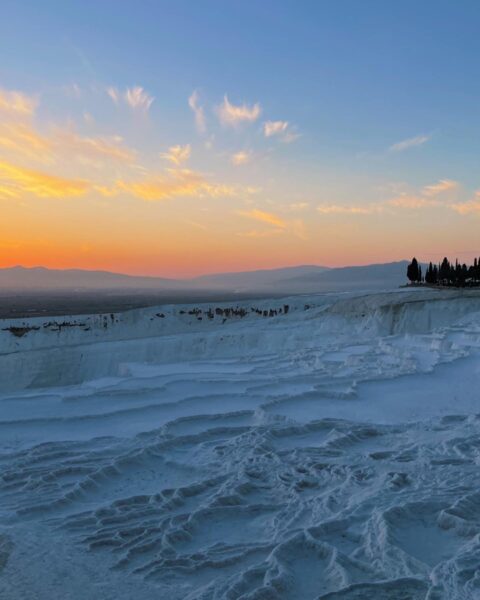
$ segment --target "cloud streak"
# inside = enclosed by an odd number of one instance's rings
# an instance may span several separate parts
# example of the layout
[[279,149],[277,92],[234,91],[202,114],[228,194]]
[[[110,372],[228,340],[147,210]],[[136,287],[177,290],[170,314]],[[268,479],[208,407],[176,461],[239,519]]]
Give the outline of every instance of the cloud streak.
[[69,179],[48,174],[42,172],[24,168],[14,165],[5,161],[0,161],[0,196],[9,197],[20,198],[25,194],[32,194],[41,198],[59,198],[76,197],[84,195],[89,190],[89,182],[78,179]]
[[424,135],[420,135],[414,137],[403,140],[392,145],[389,149],[392,152],[402,152],[411,148],[421,146],[430,140],[430,136]]
[[434,197],[440,194],[458,189],[459,183],[453,180],[444,179],[434,184],[428,185],[423,188],[423,194],[428,197]]
[[394,208],[407,209],[416,209],[435,206],[438,204],[437,201],[423,197],[419,196],[409,195],[405,194],[391,199],[386,202],[386,205]]
[[160,201],[167,200],[177,197],[208,197],[217,198],[233,196],[237,193],[233,187],[222,184],[209,182],[202,174],[186,169],[169,169],[165,175],[150,176],[140,181],[135,181],[117,180],[113,189],[107,190],[110,195],[118,193],[126,193],[144,201]]
[[472,199],[468,201],[460,203],[451,203],[450,208],[456,212],[461,215],[480,214],[480,190],[478,190]]
[[285,143],[290,143],[294,141],[300,137],[299,133],[295,131],[295,129],[291,127],[288,121],[268,121],[264,122],[263,127],[263,133],[266,138],[270,138],[274,137]]
[[38,162],[47,163],[60,162],[67,159],[72,160],[80,158],[90,160],[104,159],[127,164],[133,163],[136,157],[136,152],[122,144],[121,138],[89,137],[81,136],[71,129],[63,129],[57,128],[45,135],[38,132],[28,123],[19,122],[5,122],[0,125],[0,150],[7,151],[17,157],[21,157]]
[[11,91],[0,89],[0,113],[4,113],[17,116],[18,117],[31,117],[34,113],[37,107],[38,103],[36,99],[18,91]]
[[225,94],[223,102],[220,106],[217,107],[217,114],[222,125],[236,128],[237,127],[244,123],[252,123],[258,119],[261,113],[261,108],[259,103],[250,106],[246,104],[238,105],[232,104],[228,99],[227,95]]
[[113,102],[117,105],[119,104],[121,99],[121,95],[119,91],[114,87],[109,86],[106,90],[107,95],[110,97]]
[[136,157],[136,152],[126,147],[121,144],[121,138],[118,139],[97,137],[84,137],[77,134],[73,131],[64,131],[58,130],[52,137],[52,143],[58,153],[63,153],[67,152],[73,155],[82,156],[88,158],[103,158],[126,164],[132,164]]
[[260,222],[269,226],[267,230],[253,230],[245,232],[240,232],[238,235],[251,238],[262,238],[276,236],[282,234],[289,234],[303,241],[308,239],[307,229],[302,219],[286,220],[276,214],[255,208],[248,211],[238,211],[238,214],[243,217]]
[[246,164],[250,162],[252,158],[252,156],[250,152],[246,151],[239,151],[231,156],[231,163],[236,166],[241,166]]
[[147,112],[150,108],[154,100],[154,97],[148,94],[142,87],[137,86],[132,88],[127,88],[124,97],[126,102],[132,109]]
[[248,238],[255,238],[253,239],[262,238],[267,238],[276,236],[284,234],[284,228],[278,229],[269,229],[260,231],[258,230],[252,230],[245,232],[241,232],[237,233],[238,236]]
[[322,214],[328,215],[337,214],[366,215],[381,211],[382,207],[374,205],[358,206],[343,205],[331,204],[322,204],[317,206],[317,211]]
[[459,183],[453,180],[443,179],[436,183],[425,186],[417,193],[410,194],[404,193],[395,197],[379,203],[371,203],[363,205],[352,205],[322,204],[317,207],[317,211],[322,214],[366,215],[377,214],[389,209],[416,209],[429,208],[441,206],[448,208],[453,208],[453,206],[464,206],[449,204],[446,200],[450,197],[452,192],[456,191],[459,187]]
[[287,223],[280,217],[272,213],[264,211],[257,209],[253,209],[248,211],[240,211],[237,213],[241,216],[258,221],[283,229],[287,226]]
[[21,122],[14,122],[12,123],[6,122],[0,125],[0,149],[6,150],[18,156],[26,157],[35,160],[39,158],[45,159],[50,156],[53,146],[52,140],[38,133],[28,124]]
[[190,144],[182,146],[180,145],[176,145],[169,148],[167,153],[161,154],[161,157],[169,161],[175,165],[179,166],[185,162],[190,158],[191,152],[191,148]]
[[265,137],[277,136],[285,133],[289,125],[288,121],[266,121],[263,126],[264,132]]
[[199,133],[202,134],[206,133],[206,119],[204,109],[200,104],[199,94],[195,89],[188,99],[189,108],[193,111],[194,115],[196,128]]
[[443,179],[436,183],[425,186],[421,189],[420,194],[402,194],[387,201],[385,204],[390,207],[409,209],[417,209],[445,205],[445,199],[449,197],[455,191],[459,188],[459,183],[453,180]]
[[147,113],[155,99],[155,98],[146,92],[144,88],[140,86],[135,86],[127,89],[122,94],[116,87],[110,86],[105,89],[107,94],[115,105],[120,105],[122,101],[133,110],[140,112]]

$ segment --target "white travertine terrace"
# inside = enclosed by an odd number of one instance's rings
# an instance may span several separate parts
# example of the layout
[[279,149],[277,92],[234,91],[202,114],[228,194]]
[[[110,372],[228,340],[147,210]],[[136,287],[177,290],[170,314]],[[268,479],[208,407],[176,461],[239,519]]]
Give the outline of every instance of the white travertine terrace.
[[470,291],[406,290],[302,296],[281,299],[157,307],[110,315],[3,320],[0,330],[0,597],[48,599],[68,588],[68,598],[207,600],[414,598],[471,599],[479,593],[480,497],[478,486],[480,440],[480,294]]

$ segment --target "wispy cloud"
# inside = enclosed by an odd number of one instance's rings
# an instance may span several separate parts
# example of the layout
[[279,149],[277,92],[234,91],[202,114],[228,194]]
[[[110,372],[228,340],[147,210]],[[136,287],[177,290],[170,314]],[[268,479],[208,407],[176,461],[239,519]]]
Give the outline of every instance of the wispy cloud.
[[253,230],[239,233],[242,237],[261,238],[280,235],[281,234],[291,235],[299,239],[304,240],[308,239],[307,229],[303,220],[301,219],[286,220],[276,214],[258,209],[252,209],[248,211],[238,211],[238,214],[243,217],[260,222],[269,226],[269,229],[257,230]]
[[239,151],[231,156],[231,163],[236,166],[239,166],[244,165],[250,162],[252,158],[252,154],[250,152],[246,151]]
[[265,238],[272,237],[284,234],[284,228],[277,229],[257,230],[252,230],[245,232],[238,232],[237,235],[241,237],[252,238]]
[[150,176],[141,181],[132,181],[118,180],[114,186],[118,193],[127,193],[139,199],[147,201],[158,201],[167,200],[176,197],[212,197],[217,198],[235,195],[236,192],[234,188],[223,184],[209,182],[202,174],[186,169],[169,169],[165,175]]
[[289,210],[294,211],[302,211],[307,209],[311,205],[307,202],[295,202],[297,203],[292,203],[288,206]]
[[386,206],[387,205],[394,208],[409,209],[416,209],[435,206],[437,205],[437,202],[431,199],[424,197],[405,194],[406,195],[401,195],[391,199],[386,202]]
[[71,49],[79,60],[81,64],[84,69],[93,80],[97,79],[97,74],[95,69],[92,63],[87,55],[83,49],[73,44],[69,43]]
[[197,222],[198,221],[188,220],[189,219],[185,220],[185,223],[197,229],[204,231],[208,231],[208,227],[205,224]]
[[0,89],[0,113],[9,113],[21,117],[31,117],[35,111],[38,104],[38,100],[21,92]]
[[238,105],[231,104],[228,98],[225,94],[223,102],[220,106],[217,107],[217,113],[221,123],[225,126],[237,127],[243,123],[251,123],[257,120],[261,113],[261,108],[259,103],[250,106],[246,104]]
[[86,125],[92,126],[95,124],[95,120],[92,114],[87,111],[84,111],[83,114],[83,119]]
[[239,211],[238,214],[244,217],[262,222],[279,228],[285,228],[287,224],[282,218],[272,213],[264,211],[257,209],[252,209],[248,211]]
[[117,88],[110,86],[105,89],[107,94],[116,105],[118,105],[123,101],[133,110],[146,113],[148,112],[155,98],[145,91],[143,87],[135,86],[127,89],[122,93]]
[[20,156],[35,160],[41,158],[44,163],[51,158],[51,152],[53,145],[51,140],[35,131],[29,123],[19,122],[5,122],[0,124],[0,149],[6,150],[10,153],[16,156]]
[[206,119],[204,109],[200,104],[200,100],[199,95],[197,90],[194,90],[190,96],[188,100],[189,107],[190,107],[194,114],[195,120],[195,124],[198,132],[202,134],[206,133]]
[[[106,160],[124,164],[133,164],[136,158],[136,152],[123,144],[122,138],[115,136],[82,136],[75,131],[72,123],[56,127],[50,126],[46,132],[38,130],[32,117],[35,111],[37,103],[35,99],[19,92],[0,91],[0,112],[9,112],[0,122],[0,146],[1,158],[10,165],[27,162],[26,173],[32,164],[53,165],[58,169],[76,160],[81,167],[89,165],[97,168],[105,165]],[[91,127],[95,122],[89,113],[84,113],[84,119]],[[13,176],[15,171],[10,168],[8,172]],[[4,167],[3,176],[7,173]],[[31,173],[39,173],[33,169]],[[49,176],[51,182],[54,176]]]
[[81,98],[82,96],[82,88],[76,83],[72,83],[72,84],[64,86],[63,89],[64,92],[67,97],[73,98],[77,100]]
[[192,196],[202,198],[206,197],[219,198],[239,195],[241,191],[231,186],[207,180],[203,174],[186,169],[169,169],[164,173],[155,175],[149,174],[139,180],[118,179],[113,183],[94,182],[86,179],[73,179],[49,174],[41,171],[25,168],[6,161],[0,161],[0,198],[21,199],[27,194],[42,198],[68,198],[82,196],[90,192],[94,192],[110,198],[123,194],[127,194],[141,200],[150,201],[159,201],[166,200],[176,197],[188,197]]
[[175,165],[179,166],[185,162],[190,158],[191,152],[191,148],[190,144],[182,146],[183,145],[176,145],[169,148],[167,153],[161,154],[161,157],[169,161]]
[[322,214],[368,215],[381,213],[387,209],[416,209],[429,208],[441,206],[448,208],[453,206],[445,201],[451,198],[451,192],[456,191],[459,187],[459,183],[452,180],[443,179],[436,183],[425,186],[417,192],[409,193],[403,192],[392,198],[381,202],[358,205],[322,204],[317,207],[317,211]]
[[147,112],[150,108],[154,100],[154,97],[148,94],[142,87],[137,86],[132,88],[127,88],[126,92],[124,97],[126,102],[132,109]]
[[132,163],[136,157],[136,153],[122,144],[121,138],[91,137],[81,136],[71,129],[55,128],[47,134],[40,134],[29,122],[25,122],[7,122],[0,124],[0,150],[8,151],[10,155],[27,158],[36,162],[47,163],[61,162],[62,160],[80,158],[88,160],[106,159],[124,163]]
[[459,187],[459,183],[453,180],[443,179],[436,183],[425,186],[421,189],[419,193],[415,194],[402,193],[386,202],[385,204],[394,208],[415,209],[439,206],[445,203],[445,199],[451,197],[451,193],[456,191]]
[[100,194],[105,197],[110,198],[117,196],[119,194],[119,190],[114,186],[97,184],[93,184],[95,185],[92,185],[92,189]]
[[411,148],[420,146],[424,144],[430,140],[431,136],[427,135],[421,135],[403,140],[394,144],[388,149],[393,152],[401,152],[407,150]]
[[266,138],[275,137],[285,143],[290,143],[294,141],[300,137],[300,135],[295,129],[291,127],[288,121],[266,121],[263,125],[263,131]]
[[277,136],[285,133],[289,125],[288,121],[266,121],[263,126],[264,132],[265,137]]
[[143,200],[150,201],[157,201],[166,200],[176,196],[196,196],[203,189],[206,182],[202,176],[196,173],[188,171],[179,171],[169,177],[161,176],[151,177],[143,181],[137,181],[129,182],[121,180],[116,182],[116,187],[119,192],[125,192]]
[[[30,197],[45,198],[64,198],[102,196],[110,199],[126,195],[145,201],[161,201],[179,197],[212,198],[247,198],[259,190],[252,187],[232,185],[227,182],[218,182],[212,177],[183,167],[190,157],[192,150],[190,144],[170,146],[161,156],[169,162],[171,168],[163,170],[153,170],[142,165],[144,157],[127,145],[120,135],[82,135],[76,131],[73,121],[61,125],[45,124],[39,130],[33,118],[37,101],[19,92],[1,91],[0,100],[0,197],[19,200]],[[143,112],[148,111],[154,99],[141,88],[131,88],[125,91],[104,87],[95,89],[93,93],[107,94],[112,102]],[[87,124],[91,131],[97,124],[89,113],[79,110],[80,126]],[[247,152],[235,158],[238,165],[249,158]],[[198,98],[194,95],[191,103],[198,113]]]
[[133,163],[136,157],[136,152],[127,147],[122,144],[122,138],[88,137],[81,136],[71,130],[62,130],[58,129],[53,134],[51,138],[57,153],[67,153],[71,155],[82,156],[86,158],[100,158],[109,159],[127,164]]
[[322,214],[342,214],[365,215],[372,214],[381,210],[381,207],[374,205],[367,205],[363,206],[330,204],[322,204],[317,206],[317,211]]
[[291,226],[291,231],[294,236],[302,240],[307,240],[309,236],[308,237],[307,229],[303,220],[301,219],[294,219],[291,223],[290,228]]
[[453,180],[444,179],[434,184],[428,185],[423,188],[423,195],[430,197],[436,196],[440,194],[458,189],[459,183]]
[[205,140],[204,145],[205,149],[208,150],[212,150],[215,140],[215,136],[212,134],[209,138]]
[[106,92],[113,102],[118,105],[120,101],[121,97],[121,95],[118,89],[114,87],[111,86],[106,88]]
[[38,197],[45,198],[61,198],[81,196],[87,192],[89,185],[88,181],[64,178],[17,166],[1,160],[0,165],[0,195],[20,198],[25,194],[32,194]]
[[280,137],[281,141],[284,143],[289,144],[295,141],[301,137],[301,134],[296,131],[292,130],[294,129],[288,129],[285,134]]
[[480,214],[480,190],[477,190],[473,198],[465,202],[451,203],[450,208],[456,212],[461,215],[467,215],[476,213]]

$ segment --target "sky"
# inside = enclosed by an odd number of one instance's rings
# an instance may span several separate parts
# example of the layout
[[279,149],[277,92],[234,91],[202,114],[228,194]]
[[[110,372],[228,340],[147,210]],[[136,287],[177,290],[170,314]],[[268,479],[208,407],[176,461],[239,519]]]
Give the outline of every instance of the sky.
[[445,255],[468,262],[479,255],[480,201],[480,3],[476,1],[294,0],[192,1],[128,0],[2,0],[0,37],[0,268],[14,265],[102,269],[134,274],[186,277],[206,273],[310,264],[333,266],[356,265],[405,259],[439,260]]

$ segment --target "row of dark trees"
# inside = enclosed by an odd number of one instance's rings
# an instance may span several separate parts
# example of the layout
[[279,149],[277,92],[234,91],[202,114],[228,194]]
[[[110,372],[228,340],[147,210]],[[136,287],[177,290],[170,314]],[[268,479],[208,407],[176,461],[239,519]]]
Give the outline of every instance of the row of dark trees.
[[457,259],[453,264],[445,257],[441,263],[435,264],[431,262],[423,275],[422,268],[415,257],[407,267],[407,277],[411,283],[423,283],[432,285],[461,287],[470,286],[480,286],[480,259],[475,258],[473,265],[468,266],[464,263],[460,264]]

